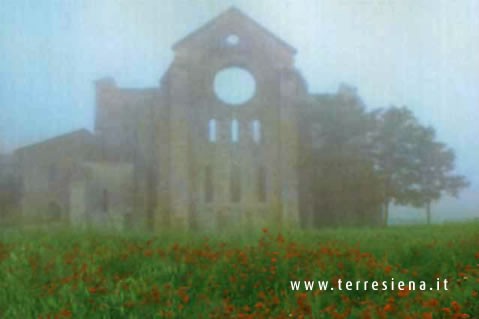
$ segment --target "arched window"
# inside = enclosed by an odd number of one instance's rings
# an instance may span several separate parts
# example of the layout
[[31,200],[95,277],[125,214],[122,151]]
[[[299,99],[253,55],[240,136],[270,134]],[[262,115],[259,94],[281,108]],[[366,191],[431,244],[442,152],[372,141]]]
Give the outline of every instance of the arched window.
[[261,143],[262,137],[262,133],[261,122],[258,120],[253,120],[251,124],[251,126],[253,141],[258,144]]
[[234,144],[235,143],[239,142],[239,123],[237,119],[233,119],[231,123],[231,140]]
[[214,119],[210,119],[208,123],[208,138],[209,142],[214,143],[217,141],[217,121]]

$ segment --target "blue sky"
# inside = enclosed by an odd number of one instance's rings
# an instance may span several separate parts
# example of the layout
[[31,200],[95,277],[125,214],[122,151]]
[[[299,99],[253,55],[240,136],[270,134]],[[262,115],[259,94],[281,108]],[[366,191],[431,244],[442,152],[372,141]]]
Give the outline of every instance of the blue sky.
[[473,184],[458,200],[446,200],[435,207],[440,218],[479,215],[479,94],[479,0],[421,0],[344,0],[244,1],[128,0],[69,1],[51,0],[0,0],[0,148],[7,151],[82,127],[93,128],[94,102],[93,80],[112,75],[120,86],[133,87],[157,86],[160,78],[172,59],[171,45],[233,4],[297,49],[296,65],[307,80],[310,92],[334,92],[342,81],[354,85],[369,107],[374,108],[393,105],[410,107],[423,123],[435,127],[439,138],[456,150],[458,172],[469,177]]

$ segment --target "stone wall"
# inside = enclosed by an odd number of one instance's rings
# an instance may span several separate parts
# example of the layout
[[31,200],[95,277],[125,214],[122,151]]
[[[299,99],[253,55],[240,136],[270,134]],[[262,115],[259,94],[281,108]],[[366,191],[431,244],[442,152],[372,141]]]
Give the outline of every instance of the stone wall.
[[[86,224],[93,225],[111,227],[118,229],[122,229],[132,221],[135,210],[134,203],[134,174],[133,165],[129,163],[86,162],[82,166],[82,171],[81,176],[77,176],[71,185],[72,189],[70,199],[70,219],[73,225],[77,226]],[[138,217],[134,217],[139,223]]]
[[80,130],[75,132],[61,136],[17,150],[14,155],[21,178],[21,202],[22,212],[25,219],[43,216],[49,216],[53,218],[66,218],[69,210],[70,182],[83,161],[97,157],[97,149],[93,136],[87,130]]

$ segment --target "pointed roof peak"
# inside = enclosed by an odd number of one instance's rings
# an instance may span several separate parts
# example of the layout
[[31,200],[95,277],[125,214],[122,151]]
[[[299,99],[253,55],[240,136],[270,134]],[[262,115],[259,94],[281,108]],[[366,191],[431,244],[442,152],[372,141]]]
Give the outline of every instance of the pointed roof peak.
[[214,20],[222,16],[230,14],[236,14],[241,15],[245,17],[247,17],[247,15],[240,9],[237,6],[233,5],[227,9],[223,11],[215,18],[212,19]]
[[234,11],[242,13],[242,12],[239,8],[234,5],[230,6],[225,12],[232,11]]
[[237,7],[233,5],[205,24],[201,26],[177,42],[173,46],[173,51],[187,44],[188,43],[199,34],[205,32],[216,24],[225,19],[229,19],[229,17],[236,17],[245,22],[250,24],[254,26],[258,31],[263,33],[274,39],[278,44],[285,48],[293,54],[296,54],[296,49],[290,45],[270,31],[261,25]]

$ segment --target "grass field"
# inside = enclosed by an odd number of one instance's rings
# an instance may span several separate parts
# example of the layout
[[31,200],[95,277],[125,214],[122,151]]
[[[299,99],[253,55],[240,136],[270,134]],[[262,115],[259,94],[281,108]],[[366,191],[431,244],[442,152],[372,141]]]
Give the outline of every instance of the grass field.
[[[0,318],[301,318],[479,318],[479,223],[429,226],[393,227],[386,229],[355,229],[279,232],[266,229],[232,234],[165,234],[161,235],[65,231],[11,231],[2,233],[0,245]],[[425,281],[435,285],[437,277],[448,280],[448,290],[430,291],[389,290],[385,291],[339,291],[336,280],[401,281]],[[334,290],[322,291],[318,289],[292,291],[290,280],[329,280]]]

